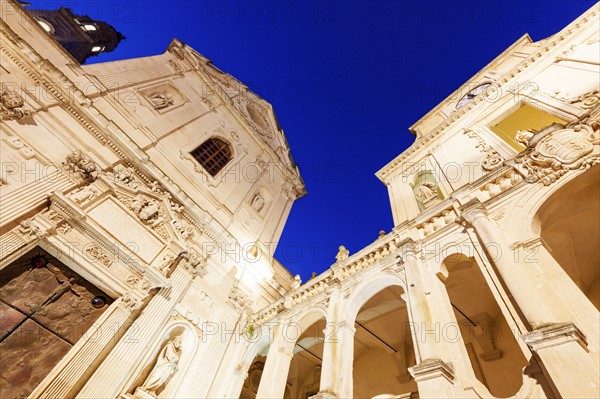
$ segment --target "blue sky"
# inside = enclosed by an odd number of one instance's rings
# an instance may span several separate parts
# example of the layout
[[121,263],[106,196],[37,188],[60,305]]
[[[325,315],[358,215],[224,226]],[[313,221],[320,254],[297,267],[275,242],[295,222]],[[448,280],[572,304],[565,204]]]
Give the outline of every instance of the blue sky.
[[380,230],[389,231],[393,226],[387,190],[373,174],[408,147],[414,138],[407,128],[416,121],[526,32],[536,41],[554,34],[594,4],[592,0],[488,1],[294,1],[157,1],[70,1],[34,2],[33,7],[55,8],[59,5],[73,8],[74,12],[109,22],[128,38],[116,50],[89,61],[98,62],[161,54],[175,36],[212,60],[216,66],[234,76],[272,104],[307,185],[308,195],[295,203],[275,256],[293,273],[299,273],[305,282],[312,271],[322,272],[333,263],[338,245],[344,244],[352,254],[373,241]]

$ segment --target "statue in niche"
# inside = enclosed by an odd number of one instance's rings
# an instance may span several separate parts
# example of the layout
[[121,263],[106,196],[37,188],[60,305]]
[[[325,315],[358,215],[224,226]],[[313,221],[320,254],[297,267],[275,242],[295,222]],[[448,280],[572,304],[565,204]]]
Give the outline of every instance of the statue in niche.
[[142,385],[136,389],[134,396],[140,398],[156,398],[158,389],[163,388],[167,381],[178,369],[178,365],[182,350],[182,343],[181,336],[179,335],[172,340],[169,341],[159,354],[157,359],[156,364]]
[[173,99],[170,95],[161,93],[157,93],[148,97],[148,99],[156,110],[158,110],[166,108],[175,103]]
[[252,200],[251,205],[251,206],[257,213],[261,212],[265,205],[265,201],[263,197],[260,193],[257,193]]
[[434,184],[431,182],[423,182],[420,186],[418,190],[418,195],[422,198],[424,202],[429,200],[437,196],[436,192],[436,188]]

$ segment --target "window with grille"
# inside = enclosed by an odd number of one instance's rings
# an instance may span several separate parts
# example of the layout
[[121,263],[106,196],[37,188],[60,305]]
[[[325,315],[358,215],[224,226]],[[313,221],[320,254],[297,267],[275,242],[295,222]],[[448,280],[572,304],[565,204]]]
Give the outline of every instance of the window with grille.
[[218,138],[210,138],[190,153],[196,159],[211,176],[216,176],[225,166],[231,159],[232,157],[231,149],[228,143]]

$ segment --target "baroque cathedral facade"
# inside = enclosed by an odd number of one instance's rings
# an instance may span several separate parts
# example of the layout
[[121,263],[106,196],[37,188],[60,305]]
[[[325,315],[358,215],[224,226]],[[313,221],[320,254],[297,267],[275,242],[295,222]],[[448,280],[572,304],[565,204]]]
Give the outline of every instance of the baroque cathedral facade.
[[389,192],[395,227],[352,255],[342,245],[329,270],[303,283],[272,257],[293,202],[307,192],[271,105],[188,46],[175,39],[161,55],[81,66],[86,57],[115,48],[123,36],[106,24],[63,10],[33,13],[14,0],[0,0],[0,131],[1,135],[0,186],[0,397],[5,398],[509,398],[595,398],[599,396],[600,218],[600,57],[598,4],[553,36],[535,43],[526,34],[411,127],[415,143],[376,173]]

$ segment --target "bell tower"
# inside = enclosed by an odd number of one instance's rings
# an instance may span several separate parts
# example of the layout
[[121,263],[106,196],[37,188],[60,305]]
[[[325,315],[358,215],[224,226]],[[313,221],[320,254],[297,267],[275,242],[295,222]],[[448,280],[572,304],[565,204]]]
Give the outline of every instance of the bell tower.
[[110,25],[105,22],[94,20],[87,16],[75,15],[71,9],[61,7],[56,10],[32,10],[27,9],[26,12],[34,18],[43,29],[80,63],[83,64],[89,57],[98,55],[103,52],[112,52],[125,37]]

